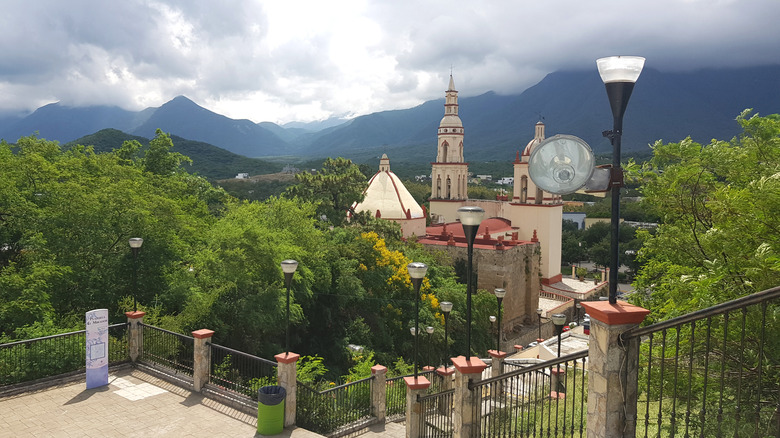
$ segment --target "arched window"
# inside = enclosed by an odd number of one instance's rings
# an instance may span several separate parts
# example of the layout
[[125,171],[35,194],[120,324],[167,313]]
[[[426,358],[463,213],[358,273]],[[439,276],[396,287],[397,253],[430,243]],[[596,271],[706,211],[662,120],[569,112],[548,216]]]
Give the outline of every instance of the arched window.
[[449,148],[448,142],[444,141],[442,144],[441,149],[441,158],[440,162],[448,162],[448,146]]
[[446,186],[446,198],[448,199],[452,199],[451,192],[451,181],[450,177],[447,177]]
[[526,203],[527,201],[528,189],[528,178],[527,176],[523,176],[521,177],[520,188],[521,186],[520,193],[520,202],[522,203]]
[[434,196],[434,198],[441,198],[441,177],[439,176],[437,176],[436,185],[436,190]]

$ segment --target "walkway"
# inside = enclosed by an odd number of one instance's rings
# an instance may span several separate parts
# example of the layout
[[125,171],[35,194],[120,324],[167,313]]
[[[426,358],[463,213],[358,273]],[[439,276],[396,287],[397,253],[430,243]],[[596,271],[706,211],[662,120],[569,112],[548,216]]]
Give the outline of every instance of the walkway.
[[[262,436],[256,434],[256,418],[132,368],[123,368],[110,373],[108,386],[86,391],[84,381],[75,382],[0,398],[0,438],[23,437],[119,437],[134,436],[157,437],[247,437]],[[277,437],[306,438],[316,438],[321,436],[303,429],[286,430]]]

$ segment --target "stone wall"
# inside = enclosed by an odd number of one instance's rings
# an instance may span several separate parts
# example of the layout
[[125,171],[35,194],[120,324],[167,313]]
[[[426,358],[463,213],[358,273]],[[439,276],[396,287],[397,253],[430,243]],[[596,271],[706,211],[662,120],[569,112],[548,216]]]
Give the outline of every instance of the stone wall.
[[[540,248],[538,243],[527,243],[504,249],[493,249],[475,248],[473,258],[474,270],[477,276],[477,288],[491,292],[496,288],[505,288],[507,293],[503,301],[502,325],[505,333],[511,333],[522,324],[536,324],[539,291],[541,287],[540,264]],[[467,247],[435,245],[428,248],[447,252],[455,260],[467,260]]]

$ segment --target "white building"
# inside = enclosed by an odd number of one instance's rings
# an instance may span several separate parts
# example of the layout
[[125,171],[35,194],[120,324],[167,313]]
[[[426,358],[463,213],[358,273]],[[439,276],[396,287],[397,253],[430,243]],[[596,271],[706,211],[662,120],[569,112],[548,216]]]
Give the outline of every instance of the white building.
[[424,209],[417,203],[398,177],[390,169],[389,158],[384,153],[380,160],[379,171],[369,180],[369,184],[364,193],[364,198],[362,202],[355,204],[353,208],[355,212],[367,211],[375,217],[393,221],[401,225],[403,237],[409,237],[413,235],[420,236],[425,236],[426,215]]

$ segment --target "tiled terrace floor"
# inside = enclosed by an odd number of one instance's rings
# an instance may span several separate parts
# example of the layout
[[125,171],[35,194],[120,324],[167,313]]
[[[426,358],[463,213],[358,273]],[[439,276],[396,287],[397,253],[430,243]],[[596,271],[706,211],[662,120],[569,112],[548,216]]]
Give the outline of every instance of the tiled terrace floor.
[[[84,380],[76,382],[6,397],[0,397],[0,437],[123,437],[127,436],[158,437],[246,437],[262,436],[256,434],[256,418],[134,369],[124,368],[112,372],[109,377],[109,385],[101,388],[86,390]],[[303,429],[285,430],[279,437],[306,438],[315,438],[321,436]]]

